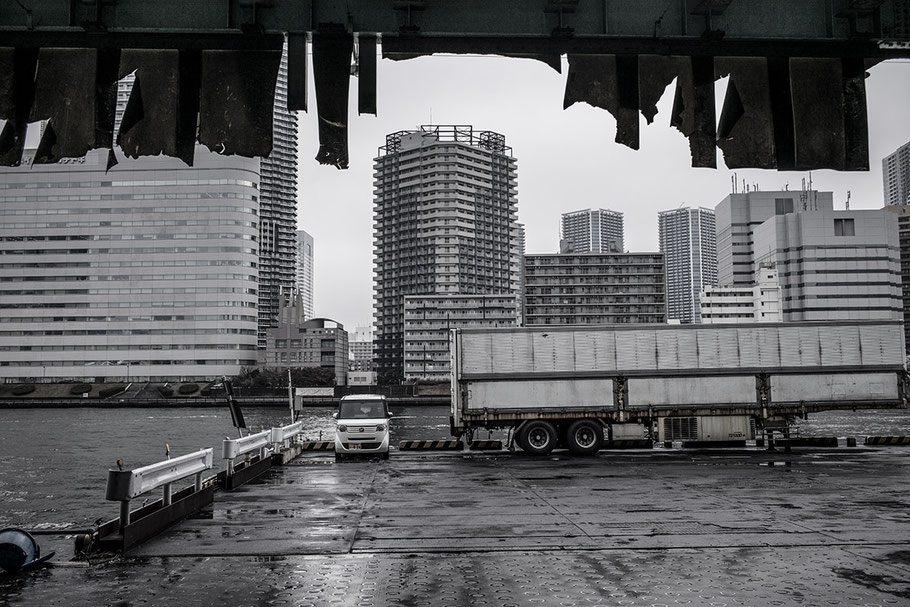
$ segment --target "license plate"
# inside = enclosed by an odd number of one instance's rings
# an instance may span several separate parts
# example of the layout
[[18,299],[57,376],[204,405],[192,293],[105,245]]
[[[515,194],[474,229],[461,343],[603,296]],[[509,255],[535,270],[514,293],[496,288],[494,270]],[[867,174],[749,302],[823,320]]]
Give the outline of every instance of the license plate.
[[361,445],[357,443],[350,443],[348,449],[351,450],[361,449]]

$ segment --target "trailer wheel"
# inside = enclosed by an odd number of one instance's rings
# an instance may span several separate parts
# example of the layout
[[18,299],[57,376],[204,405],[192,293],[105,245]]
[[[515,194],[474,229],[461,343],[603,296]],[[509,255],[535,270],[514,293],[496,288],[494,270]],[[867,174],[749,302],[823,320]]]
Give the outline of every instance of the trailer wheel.
[[557,440],[557,435],[555,427],[549,422],[542,420],[533,420],[525,423],[520,432],[518,438],[519,444],[524,451],[534,455],[547,455],[555,448]]
[[574,453],[578,455],[591,455],[596,453],[602,448],[604,440],[603,427],[599,422],[589,419],[578,419],[569,426],[567,433],[567,447]]

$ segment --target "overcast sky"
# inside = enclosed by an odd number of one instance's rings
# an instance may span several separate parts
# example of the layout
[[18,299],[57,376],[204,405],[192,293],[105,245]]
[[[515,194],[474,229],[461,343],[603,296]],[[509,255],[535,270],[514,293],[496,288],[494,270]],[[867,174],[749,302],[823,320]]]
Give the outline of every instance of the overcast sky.
[[[624,213],[625,246],[628,251],[658,251],[657,212],[684,206],[713,207],[730,192],[733,172],[726,168],[718,148],[718,169],[692,169],[687,139],[668,123],[673,86],[667,88],[653,125],[642,120],[640,151],[614,143],[615,121],[608,112],[581,103],[562,110],[566,74],[532,60],[491,57],[435,56],[404,61],[379,60],[378,72],[378,116],[357,116],[356,79],[352,79],[349,128],[350,168],[345,170],[320,165],[314,160],[318,147],[315,95],[311,83],[309,113],[299,113],[298,228],[308,231],[315,239],[315,314],[342,322],[347,330],[372,323],[372,181],[373,161],[387,134],[428,124],[462,124],[503,133],[518,163],[518,217],[526,225],[527,253],[557,253],[560,214],[586,208],[607,208]],[[870,134],[870,172],[815,171],[811,175],[814,189],[834,192],[835,209],[843,209],[849,190],[851,209],[873,209],[883,207],[881,159],[910,140],[910,60],[876,65],[867,81]],[[798,189],[809,173],[754,170],[737,170],[738,183],[758,184],[761,190]],[[726,82],[716,84],[718,115]]]

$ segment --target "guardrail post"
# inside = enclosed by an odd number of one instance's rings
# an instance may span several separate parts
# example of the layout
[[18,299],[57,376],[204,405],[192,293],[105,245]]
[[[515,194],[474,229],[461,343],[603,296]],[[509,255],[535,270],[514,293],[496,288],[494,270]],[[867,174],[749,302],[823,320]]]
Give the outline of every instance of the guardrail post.
[[130,501],[120,501],[120,531],[122,532],[125,527],[130,524]]
[[201,491],[202,487],[202,474],[204,474],[200,471],[200,472],[196,473],[194,483],[194,489],[196,492]]
[[163,502],[163,506],[170,506],[172,502],[172,484],[168,483],[168,484],[163,485],[163,496],[162,500]]

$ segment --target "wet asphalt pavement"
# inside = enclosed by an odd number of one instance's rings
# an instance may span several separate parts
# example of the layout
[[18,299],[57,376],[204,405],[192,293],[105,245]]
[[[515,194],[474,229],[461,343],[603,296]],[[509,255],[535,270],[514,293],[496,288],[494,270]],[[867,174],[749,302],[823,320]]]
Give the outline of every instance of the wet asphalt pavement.
[[98,557],[89,564],[59,553],[49,568],[10,575],[0,572],[0,605],[428,605],[691,605],[910,605],[910,448],[843,449],[797,450],[790,454],[751,450],[710,452],[670,450],[608,452],[586,459],[558,453],[544,459],[512,454],[394,452],[389,461],[369,460],[335,463],[331,453],[310,453],[233,492],[218,491],[210,509],[121,557]]

